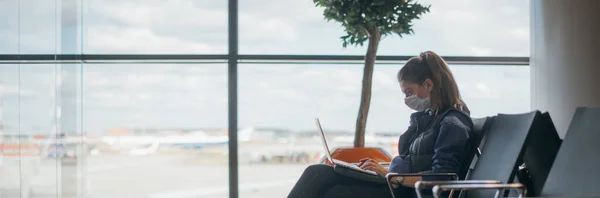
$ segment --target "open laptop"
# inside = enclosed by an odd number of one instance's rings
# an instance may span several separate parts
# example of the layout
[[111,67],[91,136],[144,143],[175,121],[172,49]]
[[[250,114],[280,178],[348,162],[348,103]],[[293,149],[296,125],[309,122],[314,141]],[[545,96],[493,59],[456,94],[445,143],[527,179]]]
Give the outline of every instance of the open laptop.
[[362,169],[356,165],[342,161],[334,159],[331,156],[330,150],[329,150],[325,136],[319,120],[318,118],[315,118],[316,124],[319,131],[321,135],[322,144],[325,150],[326,155],[329,161],[333,163],[335,165],[341,167],[348,168],[348,169],[368,174],[377,176],[376,172],[370,170],[366,170]]

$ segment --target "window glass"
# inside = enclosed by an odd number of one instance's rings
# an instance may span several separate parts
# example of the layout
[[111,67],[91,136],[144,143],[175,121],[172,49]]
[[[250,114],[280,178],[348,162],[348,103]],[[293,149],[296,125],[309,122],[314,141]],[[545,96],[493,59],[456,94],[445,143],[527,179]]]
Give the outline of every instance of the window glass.
[[221,64],[197,65],[88,64],[83,67],[77,64],[59,65],[24,64],[20,65],[0,65],[0,133],[0,186],[7,197],[27,197],[31,193],[44,197],[56,196],[58,187],[63,195],[98,197],[176,197],[182,194],[216,197],[228,197],[228,175],[227,88],[226,66]]
[[[430,13],[423,15],[421,19],[414,21],[414,35],[406,36],[401,39],[397,36],[390,36],[382,40],[378,51],[378,55],[415,55],[420,51],[431,50],[447,56],[529,56],[529,2],[520,0],[494,1],[456,0],[452,1],[442,0],[421,0],[422,4],[431,5]],[[322,15],[323,8],[316,8],[313,1],[295,0],[282,1],[278,0],[241,0],[239,9],[240,53],[245,54],[345,54],[362,55],[366,53],[366,46],[342,48],[342,43],[340,37],[345,35],[343,27],[335,21],[327,22]]]
[[[239,146],[240,190],[241,197],[285,197],[302,172],[309,164],[318,163],[323,155],[323,148],[318,138],[314,118],[319,117],[327,137],[330,149],[352,146],[355,125],[360,99],[363,65],[325,65],[289,64],[285,65],[241,64],[239,71],[239,112],[240,142]],[[456,79],[463,98],[471,110],[471,117],[480,117],[505,113],[520,113],[529,111],[529,66],[520,66],[450,65]],[[401,65],[376,65],[374,73],[371,104],[366,129],[366,146],[382,147],[392,154],[397,154],[396,144],[400,135],[407,129],[412,111],[407,108],[396,77]]]
[[84,0],[84,53],[100,54],[227,54],[227,15],[227,1],[221,0],[171,0],[167,1],[159,0],[129,0],[125,1],[115,0]]
[[83,127],[91,141],[86,166],[87,171],[84,178],[87,185],[86,194],[95,197],[112,197],[119,198],[142,197],[179,197],[191,195],[213,197],[228,197],[228,166],[227,98],[227,77],[225,64],[87,64],[84,68],[83,99],[84,105]]
[[49,54],[56,52],[58,39],[57,34],[60,36],[60,20],[61,22],[60,10],[57,6],[56,1],[24,0],[6,0],[0,2],[0,16],[3,20],[0,21],[0,54],[33,54]]
[[[0,187],[2,195],[8,197],[32,197],[32,193],[42,197],[48,197],[55,196],[62,177],[56,174],[60,165],[58,159],[53,157],[55,153],[51,137],[55,135],[55,124],[57,120],[56,108],[57,90],[57,69],[55,65],[37,64],[33,65],[0,65]],[[72,175],[78,172],[64,168],[62,174],[67,175]]]

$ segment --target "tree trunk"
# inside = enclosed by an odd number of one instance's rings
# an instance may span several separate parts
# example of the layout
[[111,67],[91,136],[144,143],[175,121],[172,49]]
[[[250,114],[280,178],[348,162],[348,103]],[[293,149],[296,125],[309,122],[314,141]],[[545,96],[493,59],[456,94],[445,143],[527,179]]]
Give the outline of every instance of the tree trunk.
[[371,96],[372,85],[372,81],[374,66],[376,59],[377,50],[381,35],[378,29],[370,33],[371,37],[370,35],[365,61],[363,75],[362,90],[361,95],[361,99],[358,116],[356,124],[354,144],[354,148],[360,148],[364,147],[365,141],[365,131],[370,104]]

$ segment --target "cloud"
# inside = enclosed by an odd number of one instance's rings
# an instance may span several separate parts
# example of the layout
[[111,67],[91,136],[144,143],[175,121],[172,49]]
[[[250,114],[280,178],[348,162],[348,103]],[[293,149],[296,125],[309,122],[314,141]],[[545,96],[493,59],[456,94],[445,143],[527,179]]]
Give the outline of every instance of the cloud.
[[56,52],[57,35],[60,29],[57,25],[56,20],[55,1],[40,1],[32,0],[10,1],[0,1],[0,16],[3,20],[0,23],[0,53],[52,53]]
[[[86,71],[83,89],[84,103],[86,107],[86,128],[104,129],[112,127],[125,127],[123,123],[145,123],[147,127],[173,127],[173,122],[182,126],[221,126],[217,123],[225,123],[226,116],[221,117],[217,115],[226,115],[227,102],[223,100],[226,96],[227,88],[225,70],[225,66],[163,65],[93,65]],[[144,114],[144,117],[134,117],[139,114]],[[172,117],[176,117],[180,120],[173,121]]]
[[[84,64],[83,85],[79,87],[83,93],[85,127],[91,129],[128,126],[132,123],[158,127],[207,126],[225,127],[227,117],[227,69],[225,64]],[[227,52],[227,1],[161,0],[84,0],[83,20],[73,24],[83,24],[82,30],[84,53],[203,54],[223,54]],[[238,76],[240,117],[240,125],[270,124],[298,130],[315,128],[311,122],[301,122],[315,115],[323,115],[329,127],[353,130],[358,108],[362,75],[362,65],[271,65],[240,63]],[[379,55],[417,55],[420,51],[433,50],[442,55],[483,56],[527,56],[529,52],[528,1],[430,0],[432,11],[415,22],[415,34],[404,38],[390,37],[383,39],[379,49]],[[271,53],[276,54],[365,54],[365,47],[351,47],[343,49],[339,38],[344,32],[340,24],[323,19],[322,8],[316,8],[312,1],[248,0],[240,1],[239,30],[240,52],[247,54]],[[0,53],[53,53],[63,50],[59,47],[68,41],[59,40],[70,31],[60,26],[62,21],[53,1],[22,0],[20,9],[15,9],[17,1],[0,1],[0,17],[5,18],[0,23]],[[511,67],[451,66],[463,94],[475,114],[482,115],[500,111],[516,111],[528,108],[526,89],[514,89],[528,83],[528,76],[519,75],[524,69]],[[379,66],[375,68],[369,129],[402,130],[411,111],[405,106],[395,78],[398,67]],[[40,70],[54,65],[43,65],[24,73],[21,93],[39,93],[21,105],[50,107],[48,100],[52,86],[53,70]],[[0,81],[16,82],[12,76],[0,73]],[[12,84],[8,92],[15,93]],[[13,99],[6,104],[15,104]]]
[[[118,127],[127,127],[133,123],[150,127],[217,126],[226,126],[227,98],[225,66],[165,65],[103,65],[93,64],[85,69],[83,93],[85,127],[94,130]],[[239,92],[240,126],[266,125],[296,129],[312,129],[312,125],[305,125],[299,122],[307,117],[320,116],[327,120],[330,127],[351,130],[354,126],[360,96],[361,66],[351,65],[335,65],[324,67],[297,65],[246,65],[240,67]],[[514,107],[506,108],[502,104],[510,105],[503,96],[508,93],[516,100],[527,100],[527,94],[501,82],[508,81],[520,82],[526,81],[527,76],[506,75],[522,71],[521,67],[510,67],[452,66],[463,95],[475,115],[486,115],[501,111],[508,112],[527,108],[527,104],[522,102]],[[405,107],[402,96],[393,80],[397,67],[376,67],[369,123],[369,130],[403,130],[412,111]],[[30,107],[29,103],[40,104],[48,98],[36,97],[38,99],[22,104]],[[32,72],[27,79],[35,78]],[[489,106],[490,102],[499,105]],[[9,79],[5,76],[1,79]]]
[[95,17],[90,20],[95,24],[111,24],[115,25],[162,29],[181,28],[205,28],[206,31],[217,28],[227,28],[227,6],[226,2],[197,1],[189,0],[166,1],[146,0],[115,1],[99,0],[90,0],[86,10],[89,17]]
[[[521,56],[528,55],[528,37],[516,37],[511,33],[511,29],[520,28],[528,29],[528,13],[524,2],[514,0],[506,2],[474,1],[446,1],[434,0],[425,2],[432,5],[432,12],[425,15],[422,19],[414,21],[416,35],[406,36],[401,39],[396,36],[385,38],[380,45],[379,53],[389,55],[401,54],[405,55],[418,54],[419,51],[434,50],[446,55],[482,55],[470,49],[474,48],[490,48],[490,54],[501,56]],[[336,22],[327,22],[322,16],[322,8],[316,8],[312,2],[304,2],[274,1],[266,0],[259,3],[252,3],[242,4],[242,12],[260,15],[265,20],[275,18],[295,28],[297,39],[288,41],[283,39],[278,42],[254,43],[241,39],[240,48],[243,53],[258,53],[327,54],[364,54],[365,47],[351,47],[343,50],[339,37],[343,35],[343,28]],[[265,9],[259,5],[266,5],[286,7],[293,6],[294,10],[289,12],[285,9]],[[242,27],[240,34],[244,34],[246,30]],[[506,15],[513,12],[517,14]]]
[[88,38],[95,38],[88,40],[88,48],[90,52],[107,52],[119,54],[130,54],[128,53],[139,54],[166,53],[171,54],[182,54],[186,53],[195,54],[212,54],[216,52],[221,52],[225,51],[225,44],[213,46],[205,44],[195,43],[188,42],[175,37],[163,36],[159,36],[150,30],[143,28],[128,28],[106,27],[91,27],[89,30]]
[[[145,0],[118,1],[110,0],[83,0],[83,19],[84,49],[85,53],[201,53],[222,54],[227,52],[227,5],[225,1],[207,1],[177,0],[171,1]],[[380,54],[415,54],[424,50],[435,50],[444,55],[483,55],[472,49],[490,49],[488,54],[504,56],[510,55],[523,56],[529,54],[528,41],[528,2],[519,0],[503,1],[483,1],[461,0],[453,1],[429,0],[423,2],[432,6],[432,11],[414,22],[416,35],[403,38],[392,37],[384,39],[379,50]],[[364,47],[350,47],[344,50],[338,37],[343,35],[343,29],[338,23],[332,22],[328,23],[322,16],[322,8],[317,8],[312,1],[249,0],[241,2],[239,18],[240,22],[240,49],[242,53],[254,54],[259,53],[328,54],[364,54]],[[18,5],[11,1],[3,1],[1,16],[6,19],[4,23],[0,23],[0,43],[10,47],[0,48],[2,52],[52,53],[60,50],[60,43],[55,42],[64,30],[56,26],[61,23],[61,13],[57,13],[56,4],[52,1],[41,2],[29,0],[21,2],[22,10],[20,19],[16,9],[7,9]],[[14,43],[18,31],[22,36]],[[19,22],[21,29],[17,29]]]
[[227,50],[227,19],[226,4],[219,5],[205,1],[178,0],[165,2],[152,0],[144,1],[123,1],[91,0],[86,4],[85,21],[85,40],[86,44],[85,52],[90,53],[163,53],[172,54],[176,53],[195,54],[224,54]]
[[484,93],[488,94],[492,92],[491,91],[488,86],[487,86],[483,83],[477,83],[476,85],[477,89]]
[[20,88],[19,86],[9,85],[0,85],[0,96],[31,96],[36,94],[36,92],[32,90],[24,88]]
[[475,56],[493,56],[494,54],[494,50],[489,48],[471,47],[470,52]]
[[374,71],[373,76],[373,86],[376,87],[390,87],[394,85],[398,85],[395,76],[396,76],[395,73],[385,73],[381,71]]
[[510,32],[511,35],[520,40],[528,40],[530,35],[529,34],[529,28],[523,27],[517,27],[519,28],[515,28],[512,30]]
[[[509,33],[516,28],[528,28],[528,8],[523,8],[524,1],[472,1],[468,0],[446,1],[431,0],[424,2],[431,5],[431,12],[423,16],[421,20],[415,21],[415,31],[416,35],[405,38],[402,42],[407,42],[410,46],[414,45],[420,49],[432,49],[443,55],[479,55],[469,49],[476,48],[486,48],[491,49],[490,53],[496,56],[524,56],[528,55],[528,38],[515,38]],[[510,15],[506,14],[506,10],[510,10],[518,13]],[[407,53],[407,51],[398,50],[399,53]],[[429,40],[429,42],[424,42],[424,40]]]
[[254,44],[260,44],[264,42],[270,43],[275,42],[286,41],[288,42],[293,41],[297,41],[297,32],[296,27],[290,24],[278,17],[266,18],[257,13],[240,13],[240,39],[242,42],[246,42]]
[[[225,4],[221,6],[194,5],[195,1],[180,0],[182,1],[171,1],[167,3],[154,1],[148,3],[138,4],[141,2],[108,2],[98,1],[90,4],[93,9],[89,14],[93,22],[88,25],[88,52],[101,52],[122,53],[126,52],[149,53],[199,53],[203,54],[226,53],[227,31],[227,12]],[[240,12],[240,40],[251,43],[258,43],[295,40],[295,28],[276,17],[262,17],[259,12],[248,13]],[[255,53],[261,52],[258,49]]]

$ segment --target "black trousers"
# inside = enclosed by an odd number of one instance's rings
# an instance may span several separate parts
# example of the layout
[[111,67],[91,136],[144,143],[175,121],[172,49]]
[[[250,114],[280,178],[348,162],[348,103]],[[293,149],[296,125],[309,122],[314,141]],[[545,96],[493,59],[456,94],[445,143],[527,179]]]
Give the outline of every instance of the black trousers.
[[[392,196],[387,185],[368,182],[341,175],[335,172],[332,166],[321,164],[317,164],[307,167],[293,188],[287,198],[331,198],[335,197],[352,198],[392,198]],[[409,188],[399,187],[395,191],[396,198],[403,198],[412,197],[414,190]]]

